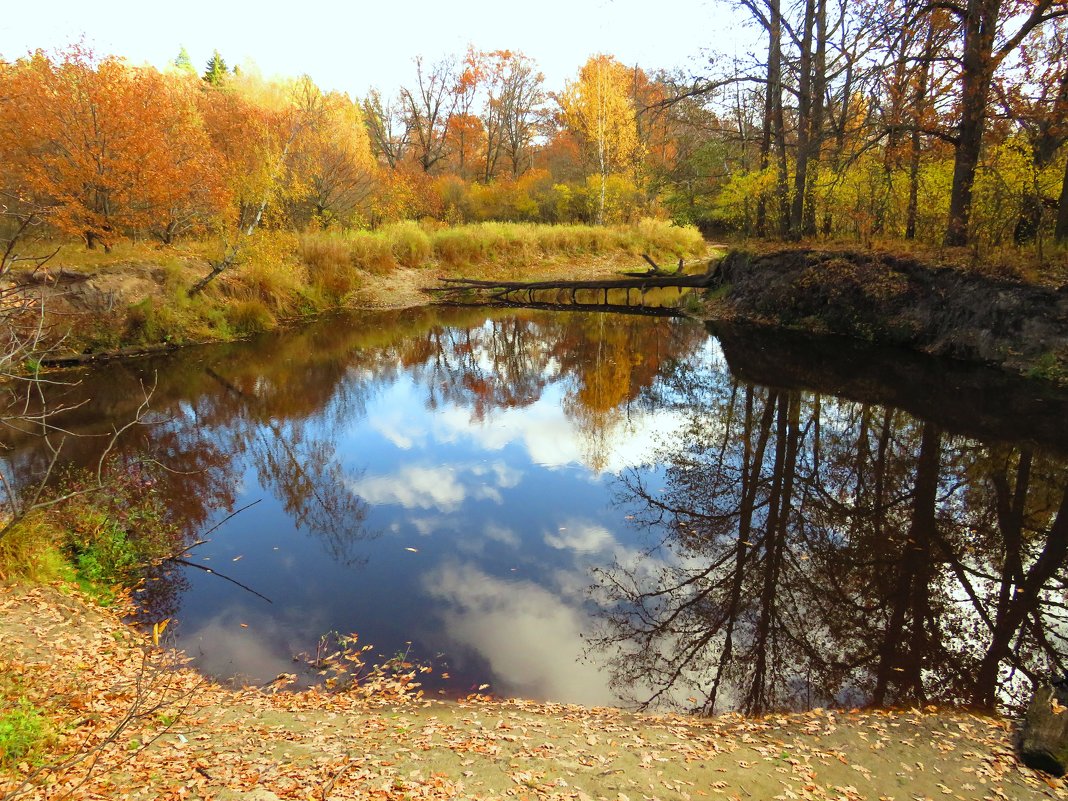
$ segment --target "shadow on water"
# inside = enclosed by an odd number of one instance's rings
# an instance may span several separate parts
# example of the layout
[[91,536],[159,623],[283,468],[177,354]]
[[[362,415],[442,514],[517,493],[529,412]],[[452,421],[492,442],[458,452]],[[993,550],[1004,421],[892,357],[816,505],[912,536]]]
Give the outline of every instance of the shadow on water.
[[[384,650],[445,656],[453,676],[450,693],[490,682],[500,693],[588,703],[612,702],[754,712],[819,705],[934,703],[1015,707],[1033,682],[1068,669],[1064,597],[1068,551],[1068,397],[982,369],[847,343],[721,325],[711,330],[667,317],[469,308],[433,308],[337,318],[284,334],[87,371],[68,399],[92,398],[64,422],[73,431],[101,434],[128,417],[141,399],[140,384],[156,382],[152,421],[123,440],[121,458],[156,460],[170,512],[187,526],[189,541],[244,503],[265,499],[193,553],[274,600],[270,609],[192,571],[175,569],[146,584],[147,617],[177,616],[179,641],[213,675],[269,680],[327,631],[355,631]],[[39,474],[44,458],[31,441],[11,440],[3,469],[25,484]],[[92,464],[99,440],[70,439],[65,457],[73,464]]]

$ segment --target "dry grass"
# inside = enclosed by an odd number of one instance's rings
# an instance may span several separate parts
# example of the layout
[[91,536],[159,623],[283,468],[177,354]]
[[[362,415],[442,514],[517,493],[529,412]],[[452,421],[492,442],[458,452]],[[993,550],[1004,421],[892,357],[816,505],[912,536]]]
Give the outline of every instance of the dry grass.
[[699,232],[694,228],[677,226],[665,221],[648,219],[631,226],[545,225],[489,222],[451,227],[400,223],[372,232],[319,232],[302,235],[300,242],[301,259],[310,267],[341,272],[347,266],[374,274],[386,273],[398,267],[417,268],[440,267],[452,268],[488,265],[507,267],[528,266],[541,260],[561,256],[578,257],[619,253],[637,256],[645,252],[662,259],[688,258],[703,255],[707,248]]
[[47,519],[43,514],[33,514],[20,521],[5,535],[0,540],[0,581],[26,581],[36,583],[52,582],[71,572],[61,551],[62,535]]

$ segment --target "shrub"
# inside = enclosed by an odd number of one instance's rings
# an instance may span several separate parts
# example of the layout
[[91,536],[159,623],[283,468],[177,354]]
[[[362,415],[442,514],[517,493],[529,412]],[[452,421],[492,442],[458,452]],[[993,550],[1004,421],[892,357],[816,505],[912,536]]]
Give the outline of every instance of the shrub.
[[480,242],[470,234],[469,227],[448,229],[436,232],[433,237],[433,245],[435,254],[441,262],[450,266],[460,266],[476,263],[482,259],[483,253]]
[[155,489],[156,479],[139,465],[116,464],[105,470],[105,491],[94,491],[95,477],[85,472],[75,472],[65,476],[54,491],[58,496],[81,492],[50,511],[49,522],[59,534],[58,544],[82,582],[100,587],[133,583],[142,568],[176,550],[181,538],[181,531],[177,523],[168,517],[168,511]]
[[263,302],[256,297],[244,300],[235,300],[226,310],[226,319],[230,328],[239,335],[248,335],[270,330],[276,323],[275,317]]
[[398,265],[390,240],[383,233],[361,232],[356,232],[350,235],[348,242],[350,264],[354,267],[359,268],[374,274],[382,274],[394,270]]
[[62,533],[42,514],[33,514],[16,523],[0,540],[0,580],[24,580],[43,583],[58,580],[68,567],[60,548]]
[[382,235],[388,238],[392,252],[399,263],[407,267],[420,267],[426,265],[433,254],[433,250],[430,239],[426,233],[417,223],[409,221],[389,226],[382,231]]
[[299,241],[294,234],[284,231],[259,231],[251,238],[242,255],[243,266],[236,272],[235,286],[237,295],[261,300],[271,309],[282,311],[293,307],[307,281],[307,268],[298,261]]
[[350,243],[342,237],[319,234],[309,234],[301,237],[298,252],[300,260],[306,268],[309,281],[313,287],[332,299],[340,299],[358,286],[358,280],[354,268]]

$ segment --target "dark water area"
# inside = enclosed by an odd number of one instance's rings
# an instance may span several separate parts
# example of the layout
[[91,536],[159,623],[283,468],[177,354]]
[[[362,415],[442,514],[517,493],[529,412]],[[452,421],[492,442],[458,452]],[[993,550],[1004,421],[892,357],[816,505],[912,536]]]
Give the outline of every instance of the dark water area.
[[[297,655],[314,653],[324,633],[357,633],[375,661],[399,654],[434,666],[423,682],[430,693],[464,694],[488,684],[490,693],[554,701],[754,712],[834,705],[958,704],[1013,709],[1025,702],[1032,682],[1064,674],[1068,657],[1068,416],[1068,396],[979,368],[840,342],[638,315],[438,308],[354,315],[275,335],[85,371],[64,400],[90,399],[63,419],[72,431],[99,435],[131,419],[152,383],[151,414],[119,440],[121,458],[157,461],[157,488],[184,529],[188,561],[214,572],[174,563],[152,576],[140,594],[145,620],[173,619],[168,631],[202,671],[219,678],[262,684],[285,672],[310,682],[316,675]],[[42,472],[47,458],[30,440],[8,452],[5,470],[23,485]],[[87,436],[68,440],[64,460],[94,465],[102,440]]]

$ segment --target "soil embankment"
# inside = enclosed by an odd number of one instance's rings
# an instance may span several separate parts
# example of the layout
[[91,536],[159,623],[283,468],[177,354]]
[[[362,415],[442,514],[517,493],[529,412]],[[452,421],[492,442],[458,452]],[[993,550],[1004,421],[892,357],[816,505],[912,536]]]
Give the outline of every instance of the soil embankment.
[[718,302],[705,313],[710,317],[724,316],[822,333],[833,333],[876,343],[902,346],[937,355],[1000,366],[1016,372],[1063,382],[1068,381],[1068,285],[1054,288],[998,278],[958,268],[932,266],[911,258],[882,253],[794,249],[761,254],[733,250],[719,265],[723,285]]
[[4,586],[0,606],[0,672],[18,681],[29,700],[49,718],[53,735],[39,753],[0,775],[0,798],[46,798],[325,799],[667,799],[726,798],[880,799],[884,798],[1027,799],[1068,797],[1063,783],[1019,765],[1012,753],[1013,727],[998,718],[947,710],[827,711],[750,718],[636,715],[617,709],[595,709],[478,697],[451,703],[373,694],[273,693],[259,689],[231,691],[203,681],[121,623],[115,615],[48,587],[26,590]]

